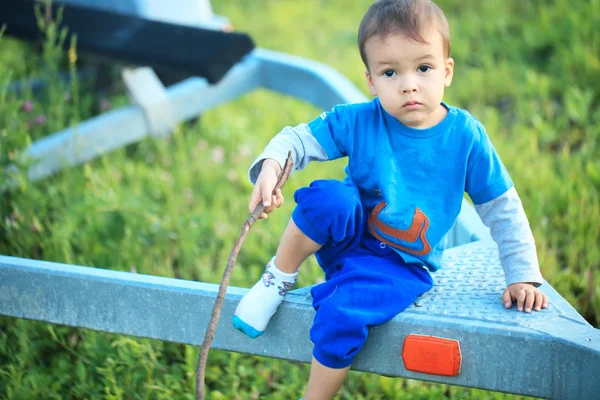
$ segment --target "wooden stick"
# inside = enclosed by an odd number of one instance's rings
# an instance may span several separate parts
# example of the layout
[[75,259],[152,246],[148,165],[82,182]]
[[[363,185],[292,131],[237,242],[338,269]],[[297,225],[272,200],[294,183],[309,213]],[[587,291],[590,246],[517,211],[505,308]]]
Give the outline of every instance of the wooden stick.
[[[246,220],[243,225],[241,232],[231,252],[220,284],[217,298],[214,305],[211,318],[207,328],[200,353],[196,371],[196,400],[204,400],[205,396],[205,371],[210,347],[215,334],[216,328],[219,321],[221,312],[225,297],[226,292],[236,261],[237,256],[246,237],[251,227],[264,210],[263,202],[261,202]],[[288,152],[288,156],[272,194],[274,194],[283,187],[289,176],[293,167],[293,162],[291,152]]]

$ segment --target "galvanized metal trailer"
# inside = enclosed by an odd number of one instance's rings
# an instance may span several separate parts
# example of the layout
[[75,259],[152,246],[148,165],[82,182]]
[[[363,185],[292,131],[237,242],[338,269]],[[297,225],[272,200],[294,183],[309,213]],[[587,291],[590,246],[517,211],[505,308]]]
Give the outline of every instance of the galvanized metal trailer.
[[[503,309],[499,298],[505,284],[495,244],[471,205],[465,200],[457,222],[449,234],[445,268],[434,274],[435,288],[420,298],[410,307],[387,324],[374,329],[352,368],[361,371],[554,399],[598,399],[600,391],[600,330],[592,328],[546,281],[540,288],[550,297],[549,309],[529,314]],[[306,100],[323,109],[330,109],[334,104],[366,101],[365,96],[337,71],[316,62],[263,49],[253,49],[214,83],[203,77],[192,77],[165,89],[150,67],[123,70],[123,76],[132,98],[132,105],[113,110],[33,143],[25,153],[36,161],[28,173],[31,179],[41,179],[67,166],[76,165],[151,135],[167,135],[174,123],[191,119],[214,107],[257,88],[265,88]],[[218,285],[4,256],[0,256],[0,314],[96,330],[196,345],[201,344],[218,290]],[[213,346],[220,349],[298,361],[310,362],[313,347],[307,335],[313,316],[309,287],[291,291],[263,336],[253,340],[234,329],[230,322],[235,306],[247,289],[230,286]],[[129,16],[148,16],[144,14],[153,0],[130,2]],[[429,341],[428,351],[422,351],[419,340]],[[182,3],[190,7],[205,2],[190,0]],[[87,3],[83,0],[68,0],[72,4]]]

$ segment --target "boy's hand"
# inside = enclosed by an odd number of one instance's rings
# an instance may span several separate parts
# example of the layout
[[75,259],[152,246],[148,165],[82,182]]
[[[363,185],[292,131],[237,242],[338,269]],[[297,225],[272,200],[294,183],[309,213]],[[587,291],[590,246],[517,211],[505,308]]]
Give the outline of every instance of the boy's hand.
[[529,283],[513,283],[505,290],[502,296],[502,300],[505,307],[508,308],[512,307],[512,301],[517,300],[517,307],[519,311],[531,312],[532,308],[538,311],[548,306],[548,297],[533,285]]
[[259,219],[267,218],[267,214],[280,207],[283,204],[284,200],[280,189],[274,196],[272,193],[277,183],[279,175],[281,171],[281,167],[278,162],[272,159],[264,159],[261,171],[258,177],[256,183],[252,192],[249,204],[249,210],[251,214],[262,200],[264,207],[265,205],[264,211],[259,217]]

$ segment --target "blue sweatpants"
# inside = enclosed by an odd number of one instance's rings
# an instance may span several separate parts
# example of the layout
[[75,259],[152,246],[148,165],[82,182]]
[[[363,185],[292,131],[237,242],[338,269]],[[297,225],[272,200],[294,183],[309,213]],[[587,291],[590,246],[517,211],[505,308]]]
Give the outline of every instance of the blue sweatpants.
[[428,272],[420,265],[408,264],[393,250],[373,237],[367,230],[368,210],[363,209],[358,190],[355,186],[334,180],[317,180],[308,187],[297,190],[294,195],[297,205],[293,212],[292,218],[300,230],[311,239],[323,246],[315,255],[325,274],[326,281],[312,288],[313,305],[316,315],[310,333],[311,340],[314,344],[313,356],[322,364],[331,368],[343,368],[349,366],[366,341],[369,327],[383,324],[408,307],[420,295],[431,289],[433,282]]

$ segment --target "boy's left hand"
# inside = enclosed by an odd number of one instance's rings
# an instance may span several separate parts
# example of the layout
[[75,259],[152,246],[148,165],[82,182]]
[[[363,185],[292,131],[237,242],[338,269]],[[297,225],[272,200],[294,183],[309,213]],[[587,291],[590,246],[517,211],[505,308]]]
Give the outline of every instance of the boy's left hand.
[[513,283],[505,290],[502,296],[502,302],[506,308],[512,308],[512,302],[516,300],[518,310],[520,311],[531,312],[532,308],[538,311],[548,306],[548,297],[533,285],[529,283]]

